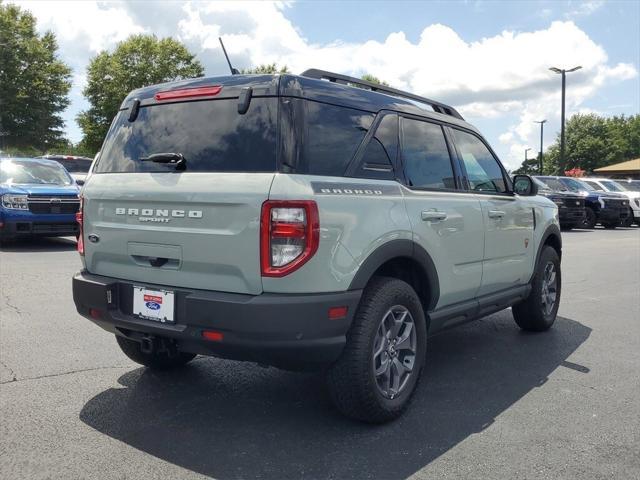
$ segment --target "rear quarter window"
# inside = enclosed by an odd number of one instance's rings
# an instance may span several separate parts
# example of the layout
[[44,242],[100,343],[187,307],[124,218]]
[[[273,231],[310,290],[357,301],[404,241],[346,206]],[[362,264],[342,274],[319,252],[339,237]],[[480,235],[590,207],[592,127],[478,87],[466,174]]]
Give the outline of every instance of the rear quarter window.
[[159,104],[142,107],[135,122],[128,122],[129,110],[119,112],[105,142],[94,173],[151,172],[174,171],[174,166],[151,162],[142,162],[138,159],[157,153],[181,153],[187,161],[187,172],[272,172],[276,170],[276,134],[277,102],[275,98],[263,98],[257,97],[252,99],[249,109],[244,115],[237,112],[237,99],[198,101],[167,104]]
[[283,168],[284,172],[331,176],[343,176],[356,151],[372,124],[374,116],[372,113],[354,109],[294,98],[284,98],[282,120]]

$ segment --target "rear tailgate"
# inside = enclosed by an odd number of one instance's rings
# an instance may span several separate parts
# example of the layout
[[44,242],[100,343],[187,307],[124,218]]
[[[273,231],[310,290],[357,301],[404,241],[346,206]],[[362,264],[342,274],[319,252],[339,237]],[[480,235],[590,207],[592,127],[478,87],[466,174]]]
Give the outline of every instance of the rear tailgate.
[[[202,89],[168,90],[171,98],[166,102],[155,99],[142,90],[140,108],[124,107],[114,121],[93,171],[83,189],[85,265],[90,273],[123,279],[177,287],[254,294],[262,293],[260,266],[260,215],[262,203],[267,199],[276,169],[277,98],[255,95],[246,108],[239,108],[239,97],[230,97],[243,79],[222,80],[221,86],[210,89],[212,98],[201,99]],[[180,164],[157,160],[168,155],[181,158]],[[194,90],[198,97],[185,99]],[[225,86],[230,80],[234,82],[233,88]]]
[[259,222],[261,205],[267,198],[274,174],[266,173],[245,174],[239,173],[184,173],[177,175],[162,173],[131,173],[127,174],[105,174],[92,177],[91,184],[84,192],[84,231],[86,268],[91,273],[129,280],[179,287],[256,294],[262,293],[259,252]]

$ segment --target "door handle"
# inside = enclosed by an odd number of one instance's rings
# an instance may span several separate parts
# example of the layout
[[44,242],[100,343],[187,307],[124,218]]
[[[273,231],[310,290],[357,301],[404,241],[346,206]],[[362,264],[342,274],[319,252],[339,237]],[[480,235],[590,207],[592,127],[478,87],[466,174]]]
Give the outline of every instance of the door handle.
[[496,219],[500,219],[505,216],[506,212],[497,210],[489,210],[488,215],[489,218]]
[[436,211],[431,210],[429,211],[422,211],[421,214],[421,219],[424,221],[440,221],[444,220],[448,217],[447,216],[446,212]]

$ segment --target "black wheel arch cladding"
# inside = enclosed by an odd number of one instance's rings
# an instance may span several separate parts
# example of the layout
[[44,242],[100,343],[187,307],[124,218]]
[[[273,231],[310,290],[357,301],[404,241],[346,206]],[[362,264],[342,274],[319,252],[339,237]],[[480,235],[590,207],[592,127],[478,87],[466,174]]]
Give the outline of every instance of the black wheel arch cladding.
[[427,251],[414,241],[406,239],[396,239],[382,245],[372,252],[362,264],[358,270],[349,287],[349,290],[355,290],[364,289],[369,281],[380,268],[387,263],[393,260],[406,259],[416,265],[427,280],[428,284],[428,298],[424,299],[425,312],[433,309],[437,303],[439,296],[439,280],[437,271],[434,263]]

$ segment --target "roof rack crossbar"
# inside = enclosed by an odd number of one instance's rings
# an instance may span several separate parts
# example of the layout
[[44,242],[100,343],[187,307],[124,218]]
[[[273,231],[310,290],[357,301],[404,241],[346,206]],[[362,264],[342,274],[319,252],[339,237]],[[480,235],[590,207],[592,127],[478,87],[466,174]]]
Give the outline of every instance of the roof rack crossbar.
[[458,111],[449,105],[394,88],[349,76],[321,70],[317,69],[308,69],[301,74],[301,76],[317,79],[348,85],[356,85],[366,87],[372,91],[383,93],[416,101],[422,103],[430,105],[435,112],[452,116],[461,120],[464,120]]

